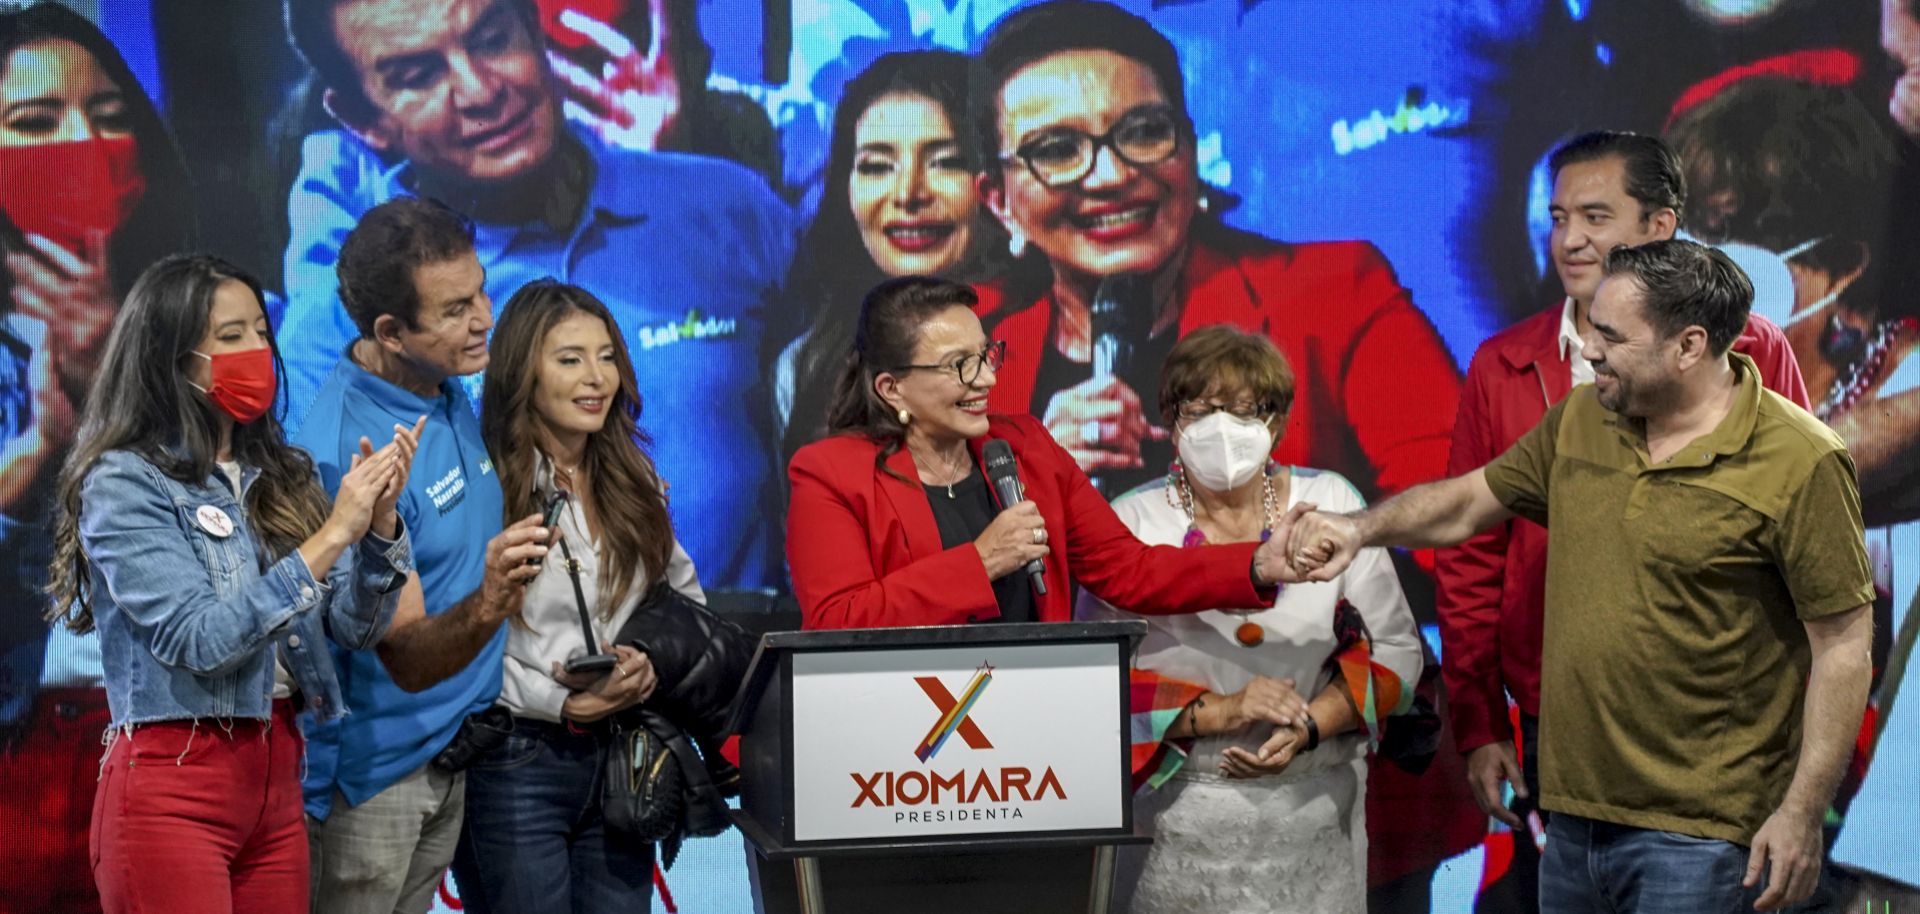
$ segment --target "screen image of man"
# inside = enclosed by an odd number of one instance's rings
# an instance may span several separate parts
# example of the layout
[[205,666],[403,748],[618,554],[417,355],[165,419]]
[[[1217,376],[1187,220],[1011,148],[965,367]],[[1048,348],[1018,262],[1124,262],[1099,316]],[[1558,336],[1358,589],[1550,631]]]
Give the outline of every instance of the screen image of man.
[[286,5],[293,42],[327,86],[326,105],[345,129],[311,135],[288,203],[293,235],[285,258],[289,299],[281,335],[287,342],[289,413],[296,427],[347,341],[358,335],[333,296],[331,274],[344,233],[373,205],[408,193],[439,199],[476,221],[476,250],[496,303],[530,280],[550,276],[589,288],[612,308],[634,354],[639,386],[653,423],[654,458],[671,485],[672,511],[690,554],[721,585],[758,588],[780,580],[774,528],[761,522],[773,451],[759,363],[764,314],[792,257],[792,215],[759,178],[737,164],[688,156],[616,149],[566,126],[530,0],[304,0]]
[[1753,286],[1726,255],[1687,241],[1655,241],[1609,252],[1582,343],[1597,380],[1576,388],[1512,447],[1483,467],[1403,494],[1363,513],[1303,517],[1288,545],[1297,563],[1321,566],[1313,580],[1338,572],[1361,545],[1445,546],[1518,514],[1548,529],[1541,695],[1540,805],[1552,813],[1540,868],[1540,908],[1551,912],[1774,909],[1806,899],[1819,880],[1824,815],[1842,775],[1867,695],[1872,594],[1854,466],[1839,437],[1804,410],[1760,385],[1752,359],[1730,351],[1751,306]]

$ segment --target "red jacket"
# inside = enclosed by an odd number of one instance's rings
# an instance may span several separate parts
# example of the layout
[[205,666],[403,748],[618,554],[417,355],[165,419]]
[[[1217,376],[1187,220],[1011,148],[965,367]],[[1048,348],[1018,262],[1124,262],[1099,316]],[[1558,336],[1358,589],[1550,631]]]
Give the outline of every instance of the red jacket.
[[[1544,527],[1516,518],[1481,533],[1456,548],[1437,551],[1437,611],[1442,643],[1442,663],[1455,739],[1463,754],[1491,742],[1513,739],[1506,701],[1509,692],[1523,713],[1538,715],[1547,533]],[[1470,472],[1499,455],[1539,422],[1551,404],[1563,399],[1571,389],[1571,367],[1561,358],[1559,336],[1564,305],[1555,305],[1494,335],[1477,348],[1468,372],[1447,471],[1449,476]],[[1764,385],[1806,408],[1809,400],[1796,362],[1780,328],[1755,314],[1733,348],[1753,358]]]
[[[999,616],[997,602],[980,555],[971,543],[945,549],[910,453],[903,448],[886,462],[899,479],[874,466],[880,447],[862,436],[836,435],[802,448],[791,460],[787,547],[793,585],[807,630],[951,624],[990,620]],[[1274,593],[1255,590],[1250,574],[1256,542],[1191,549],[1145,545],[1135,538],[1067,453],[1029,416],[995,416],[985,437],[970,442],[976,463],[987,438],[1005,439],[1013,449],[1027,497],[1037,505],[1049,532],[1050,551],[1043,561],[1049,590],[1035,601],[1038,621],[1069,621],[1073,615],[1072,582],[1114,605],[1149,614],[1272,604]]]
[[[1179,281],[1181,337],[1203,326],[1225,323],[1268,335],[1287,358],[1296,378],[1294,403],[1273,455],[1279,463],[1333,469],[1374,499],[1441,477],[1460,388],[1459,376],[1449,352],[1376,248],[1364,242],[1289,244],[1231,230],[1214,244],[1193,239]],[[981,287],[979,312],[994,340],[1008,342],[1007,360],[989,394],[989,408],[1000,413],[1027,413],[1034,397],[1043,346],[1050,346],[1051,298],[1045,295],[1032,302],[1007,302],[997,284]],[[1157,366],[1154,389],[1136,390],[1157,422]]]

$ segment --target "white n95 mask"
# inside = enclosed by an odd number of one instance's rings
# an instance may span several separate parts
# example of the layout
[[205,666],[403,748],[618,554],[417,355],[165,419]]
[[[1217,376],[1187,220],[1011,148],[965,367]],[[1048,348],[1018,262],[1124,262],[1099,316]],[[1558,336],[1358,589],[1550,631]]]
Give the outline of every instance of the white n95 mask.
[[1176,445],[1183,467],[1196,484],[1211,491],[1224,492],[1245,484],[1264,468],[1273,444],[1273,435],[1265,422],[1237,417],[1225,411],[1218,411],[1189,425],[1179,434]]

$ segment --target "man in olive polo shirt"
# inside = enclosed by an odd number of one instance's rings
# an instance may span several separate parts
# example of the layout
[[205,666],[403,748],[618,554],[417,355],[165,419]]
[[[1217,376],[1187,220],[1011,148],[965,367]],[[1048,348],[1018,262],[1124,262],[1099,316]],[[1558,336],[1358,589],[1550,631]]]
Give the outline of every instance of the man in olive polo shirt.
[[1593,364],[1597,381],[1576,389],[1506,453],[1472,473],[1406,491],[1370,510],[1348,515],[1311,514],[1296,524],[1287,548],[1309,580],[1330,580],[1365,545],[1448,546],[1516,514],[1545,525],[1549,534],[1542,694],[1541,805],[1552,812],[1540,875],[1541,909],[1550,913],[1774,910],[1807,898],[1819,877],[1822,819],[1842,774],[1867,694],[1872,592],[1853,463],[1839,438],[1811,415],[1760,385],[1752,361],[1728,350],[1747,319],[1753,286],[1724,254],[1686,241],[1660,241],[1609,253],[1581,355]]

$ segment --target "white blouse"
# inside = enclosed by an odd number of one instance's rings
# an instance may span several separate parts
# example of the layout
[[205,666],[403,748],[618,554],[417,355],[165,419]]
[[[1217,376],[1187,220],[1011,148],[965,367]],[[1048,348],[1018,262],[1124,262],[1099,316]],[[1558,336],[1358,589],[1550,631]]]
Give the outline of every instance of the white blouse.
[[[1241,690],[1257,676],[1294,679],[1297,692],[1309,702],[1333,677],[1326,665],[1338,646],[1333,627],[1335,607],[1343,597],[1358,610],[1372,638],[1373,659],[1394,671],[1409,688],[1418,680],[1423,661],[1418,631],[1388,552],[1381,548],[1362,549],[1348,569],[1333,581],[1284,585],[1274,605],[1246,612],[1207,611],[1181,615],[1137,615],[1112,606],[1082,590],[1075,613],[1080,620],[1142,619],[1150,626],[1136,658],[1136,666],[1227,694]],[[1142,542],[1152,545],[1181,545],[1190,523],[1185,511],[1169,502],[1164,485],[1141,488],[1114,501],[1116,514]],[[1295,467],[1282,511],[1304,500],[1326,511],[1345,512],[1365,508],[1365,501],[1345,478],[1331,471]],[[1283,776],[1291,778],[1363,756],[1365,732],[1356,730],[1324,742],[1321,748],[1298,759]],[[1214,771],[1226,746],[1258,747],[1269,733],[1257,726],[1250,733],[1201,738],[1185,766],[1196,773]],[[1265,640],[1250,649],[1235,639],[1235,629],[1248,620],[1263,627]]]
[[[587,653],[575,595],[562,550],[557,542],[549,549],[541,573],[526,587],[521,614],[507,623],[508,635],[499,703],[515,715],[561,723],[561,710],[570,690],[553,677],[553,665]],[[557,525],[579,567],[580,584],[590,616],[596,644],[602,652],[612,653],[611,641],[655,583],[639,568],[622,601],[609,616],[598,603],[601,572],[598,544],[587,535],[582,507],[577,496],[569,499]],[[674,589],[701,603],[706,601],[693,562],[676,537],[667,571],[667,582]],[[544,459],[539,474],[546,478]]]

